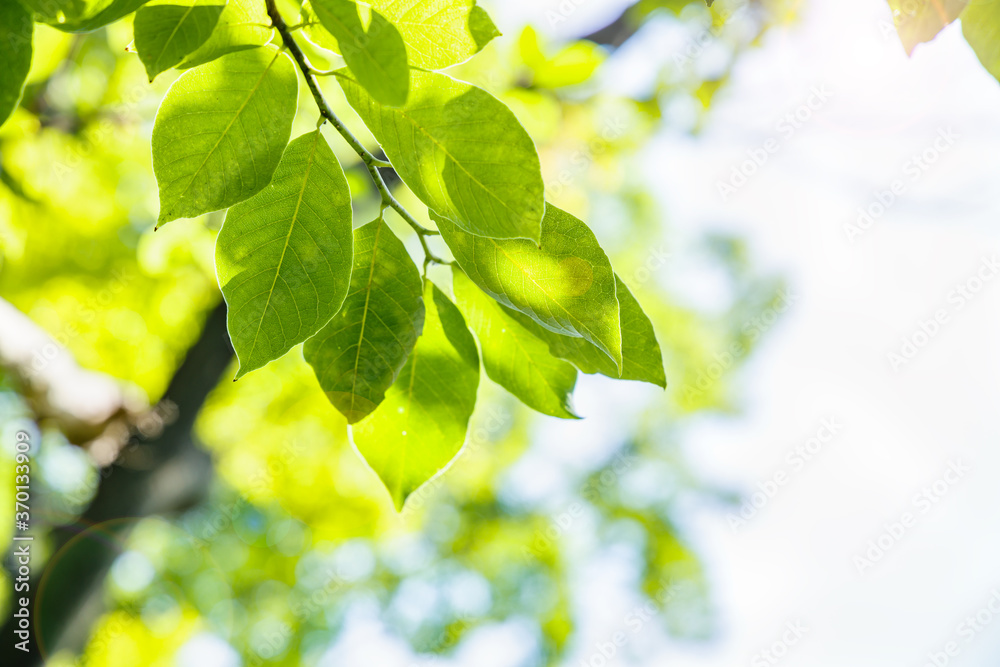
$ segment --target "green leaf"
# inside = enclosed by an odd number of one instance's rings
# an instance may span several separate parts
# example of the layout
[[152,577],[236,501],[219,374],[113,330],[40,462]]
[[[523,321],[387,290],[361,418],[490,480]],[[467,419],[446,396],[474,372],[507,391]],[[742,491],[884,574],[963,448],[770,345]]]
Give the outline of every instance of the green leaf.
[[265,4],[260,0],[228,0],[215,28],[208,40],[176,66],[180,69],[185,69],[209,62],[229,53],[259,47],[269,42],[272,36],[273,29],[266,26],[270,23]]
[[312,7],[312,3],[307,1],[302,4],[298,21],[302,26],[302,32],[308,41],[314,45],[338,54],[340,53],[339,46],[336,39],[321,24]]
[[32,53],[33,21],[30,13],[16,2],[0,3],[0,59],[5,69],[4,75],[0,78],[0,127],[4,124],[19,104],[23,91],[26,78],[30,68]]
[[339,313],[315,336],[304,345],[304,358],[313,368],[320,385],[331,402],[352,424],[364,418],[378,407],[409,356],[423,328],[424,309],[420,274],[402,243],[382,220],[378,219],[354,231],[354,266],[349,293]]
[[[17,0],[25,7],[32,11],[38,21],[57,25],[73,22],[100,14],[111,4],[111,0]],[[3,4],[10,4],[8,1]]]
[[437,287],[427,281],[424,292],[426,314],[423,332],[394,384],[390,387],[382,404],[369,416],[352,427],[354,444],[386,486],[398,511],[413,491],[445,468],[463,447],[470,418],[474,409],[479,380],[479,362],[475,343],[459,311]]
[[[423,69],[438,70],[464,62],[480,51],[493,39],[501,34],[485,10],[477,6],[475,0],[372,0],[371,7],[397,27],[406,46],[409,65]],[[321,27],[307,26],[305,30],[310,41],[323,48],[340,53],[336,39]],[[301,21],[309,22],[314,12],[307,2],[302,9]]]
[[[64,32],[87,32],[95,30],[116,21],[144,5],[149,0],[20,0],[22,4],[34,11],[37,20],[51,25]],[[11,0],[4,0],[5,5]]]
[[570,364],[553,356],[545,343],[520,324],[499,304],[483,292],[456,266],[453,270],[453,288],[456,300],[480,344],[484,368],[491,379],[506,389],[528,406],[546,415],[570,419],[578,418],[571,405],[571,397],[577,378],[576,369]]
[[538,156],[533,142],[513,114],[505,105],[482,89],[438,73],[412,70],[410,97],[405,107],[391,108],[378,104],[349,75],[338,77],[348,100],[374,135],[406,185],[429,207],[470,233],[497,238],[526,238],[538,241],[544,206],[544,188]]
[[665,388],[666,381],[661,350],[651,322],[625,284],[616,276],[617,295],[620,305],[623,362],[620,376],[615,365],[607,355],[585,339],[570,337],[554,333],[540,326],[529,317],[515,310],[501,307],[513,318],[537,337],[545,342],[553,355],[572,363],[581,371],[588,374],[599,373],[608,377],[647,382]]
[[502,304],[526,314],[546,329],[560,334],[586,339],[606,353],[620,370],[622,363],[622,343],[619,304],[616,294],[616,280],[610,261],[591,230],[582,221],[548,203],[543,221],[540,245],[527,240],[495,239],[469,234],[434,214],[443,238],[470,279],[484,291]]
[[318,129],[295,139],[286,148],[269,187],[229,210],[216,244],[216,264],[219,282],[228,307],[228,328],[240,365],[236,379],[278,358],[322,329],[340,309],[350,286],[353,249],[351,194],[343,170]]
[[930,41],[946,26],[956,19],[962,12],[969,0],[888,0],[899,36],[908,55],[911,55],[917,44]]
[[398,29],[377,11],[372,10],[367,27],[363,25],[358,12],[358,5],[351,0],[313,0],[312,8],[325,28],[337,39],[344,60],[357,79],[373,98],[386,105],[400,106],[406,103],[410,86],[406,47]]
[[963,34],[982,64],[995,78],[1000,79],[1000,0],[973,0],[961,15]]
[[494,38],[501,34],[485,11],[476,5],[475,0],[375,0],[372,6],[398,27],[406,44],[410,65],[431,70],[440,69],[464,62],[480,51]]
[[160,73],[177,65],[187,56],[198,48],[209,38],[225,7],[225,0],[154,0],[137,11],[134,23],[135,47],[151,82]]
[[153,169],[158,182],[161,208],[157,225],[184,217],[192,217],[231,206],[255,194],[269,183],[290,135],[297,99],[297,79],[292,61],[272,46],[230,54],[183,74],[169,89],[157,113],[152,134]]

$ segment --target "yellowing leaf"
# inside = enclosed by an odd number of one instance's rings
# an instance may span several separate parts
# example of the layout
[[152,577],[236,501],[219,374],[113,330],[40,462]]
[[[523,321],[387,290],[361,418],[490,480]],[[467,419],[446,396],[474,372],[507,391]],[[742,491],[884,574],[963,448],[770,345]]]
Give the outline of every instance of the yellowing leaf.
[[192,217],[231,206],[255,194],[269,183],[288,140],[296,108],[297,80],[292,61],[272,46],[230,54],[182,75],[169,89],[157,113],[152,136],[153,169],[158,183],[161,207],[158,224],[185,217]]
[[426,314],[423,333],[395,382],[386,393],[385,400],[373,413],[352,427],[353,440],[359,451],[385,484],[397,509],[401,509],[408,495],[445,468],[461,449],[466,438],[468,423],[474,409],[479,380],[479,361],[475,343],[459,311],[437,287],[427,281],[424,291]]
[[285,150],[271,184],[257,195],[231,208],[217,240],[216,261],[219,283],[229,308],[227,325],[240,365],[237,378],[285,354],[292,347],[317,333],[338,311],[345,298],[351,278],[353,244],[350,190],[341,166],[318,129],[292,141]]
[[354,266],[349,293],[339,313],[317,334],[305,343],[304,358],[313,368],[320,385],[333,405],[353,424],[373,412],[383,400],[387,389],[392,385],[413,348],[423,328],[424,309],[420,274],[402,243],[382,220],[378,219],[354,231]]

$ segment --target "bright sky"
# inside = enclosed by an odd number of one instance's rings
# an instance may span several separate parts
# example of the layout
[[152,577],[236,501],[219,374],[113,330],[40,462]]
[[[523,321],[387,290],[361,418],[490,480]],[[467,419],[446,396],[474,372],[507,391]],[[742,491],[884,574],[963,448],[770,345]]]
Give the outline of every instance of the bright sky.
[[[707,564],[721,631],[709,644],[661,643],[657,631],[641,629],[609,664],[698,667],[771,665],[840,667],[945,665],[995,667],[1000,657],[1000,427],[997,416],[1000,316],[1000,157],[1000,85],[983,70],[955,25],[908,59],[887,26],[890,19],[885,0],[813,0],[804,7],[802,24],[773,32],[762,47],[744,58],[699,138],[667,134],[648,150],[649,169],[671,224],[684,237],[715,229],[744,237],[760,270],[785,275],[796,301],[739,376],[740,416],[705,418],[683,438],[689,458],[706,480],[751,494],[769,480],[785,480],[739,531],[728,525],[725,508],[708,505],[685,517],[684,528]],[[628,569],[612,555],[588,569],[580,600],[593,610],[581,629],[593,642],[566,664],[601,664],[593,651],[621,627],[632,602],[616,597],[614,577]],[[648,55],[662,50],[667,27],[656,27],[641,37],[629,61],[616,69],[641,84]],[[765,164],[723,203],[717,186],[756,149],[773,148]],[[569,24],[555,27],[570,34],[615,14],[622,2],[581,0]],[[537,23],[561,3],[532,0],[515,5]],[[828,440],[809,461],[789,460],[789,453],[819,434]],[[689,284],[691,296],[714,293],[681,269],[669,269],[671,284]],[[888,354],[902,354],[904,336],[920,347],[912,359],[893,367]],[[858,560],[880,538],[885,553],[861,573]],[[845,229],[857,221],[859,206],[875,212],[868,229]],[[792,132],[777,125],[787,113],[809,116]],[[586,384],[577,403],[601,403]],[[813,111],[804,111],[813,89],[829,99],[812,98]],[[599,429],[601,417],[588,413],[589,427]],[[773,662],[761,654],[777,642]],[[797,640],[788,623],[805,628]]]

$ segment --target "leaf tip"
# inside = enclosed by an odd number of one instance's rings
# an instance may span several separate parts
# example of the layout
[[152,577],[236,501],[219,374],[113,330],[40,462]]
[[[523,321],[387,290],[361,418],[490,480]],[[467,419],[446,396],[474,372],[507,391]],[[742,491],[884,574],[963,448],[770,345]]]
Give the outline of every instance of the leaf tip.
[[392,500],[393,507],[397,515],[401,515],[407,499],[410,494],[406,493],[400,489],[395,491],[390,491],[391,500]]
[[577,412],[573,404],[571,394],[565,397],[560,406],[564,414],[560,415],[554,415],[564,419],[577,420],[583,419]]

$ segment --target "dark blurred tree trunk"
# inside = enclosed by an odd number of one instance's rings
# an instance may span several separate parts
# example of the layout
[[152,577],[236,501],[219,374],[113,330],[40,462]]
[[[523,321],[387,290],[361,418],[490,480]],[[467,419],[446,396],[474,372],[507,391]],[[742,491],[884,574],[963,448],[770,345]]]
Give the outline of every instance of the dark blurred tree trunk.
[[[212,466],[208,454],[198,447],[193,434],[194,423],[209,393],[220,381],[233,356],[227,332],[225,306],[221,302],[208,316],[199,339],[190,349],[171,381],[160,405],[169,405],[176,418],[156,437],[130,443],[116,462],[104,472],[95,497],[76,525],[57,528],[51,532],[52,555],[71,547],[65,558],[51,558],[45,569],[35,564],[31,583],[32,639],[31,653],[26,653],[14,648],[15,638],[13,621],[9,617],[4,626],[0,665],[34,665],[42,663],[37,643],[40,638],[48,656],[63,648],[78,653],[85,645],[94,624],[103,611],[104,578],[133,522],[127,520],[180,511],[197,503],[206,495],[212,475]],[[46,580],[42,599],[36,598],[39,581],[44,576]],[[86,526],[87,536],[74,540],[81,532],[79,525]],[[32,544],[35,553],[40,545]]]

